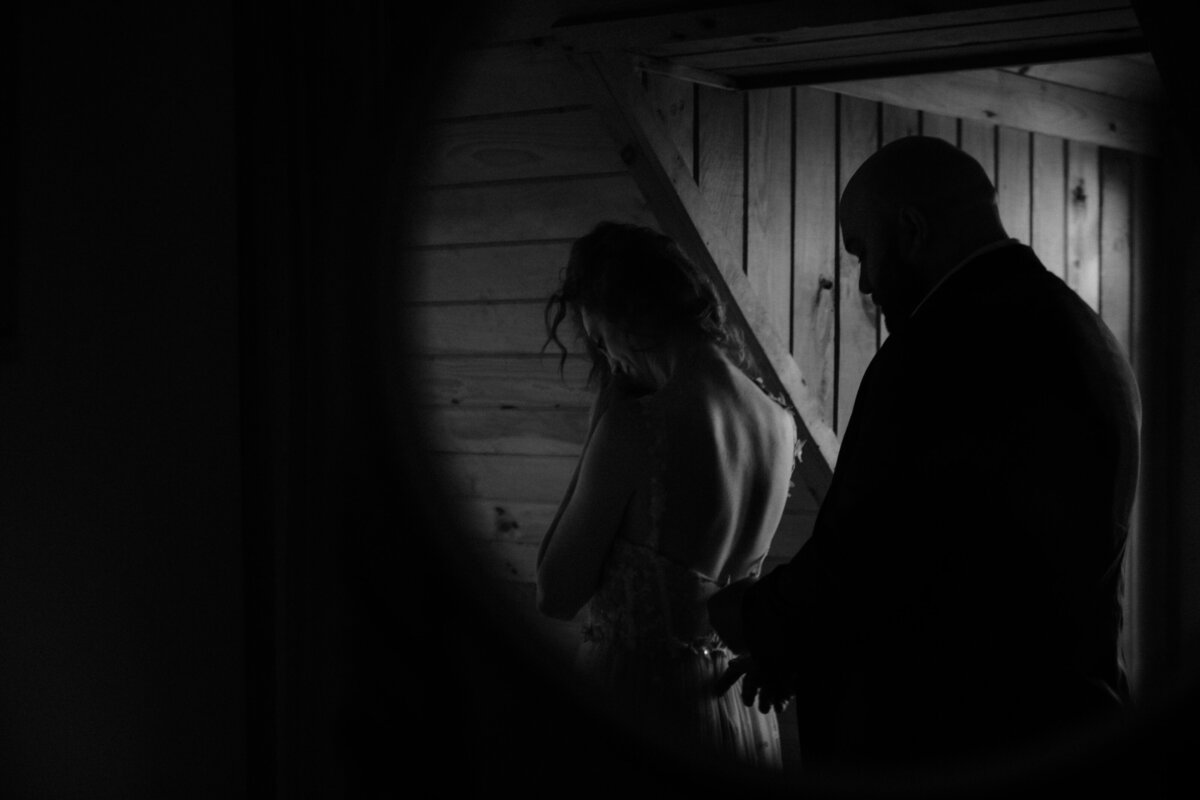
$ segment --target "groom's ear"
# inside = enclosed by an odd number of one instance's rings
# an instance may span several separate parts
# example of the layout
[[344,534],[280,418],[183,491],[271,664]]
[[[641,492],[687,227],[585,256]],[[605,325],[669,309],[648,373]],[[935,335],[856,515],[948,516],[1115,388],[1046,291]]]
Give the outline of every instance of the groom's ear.
[[898,211],[897,230],[899,252],[906,258],[912,259],[926,248],[928,244],[930,231],[927,216],[918,208],[911,205],[905,205],[900,207]]

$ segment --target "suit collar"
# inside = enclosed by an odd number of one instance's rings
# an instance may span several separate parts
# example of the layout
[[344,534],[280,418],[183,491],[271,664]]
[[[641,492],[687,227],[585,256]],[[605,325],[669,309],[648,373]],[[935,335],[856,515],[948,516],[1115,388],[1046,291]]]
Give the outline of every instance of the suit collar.
[[1020,240],[1013,238],[1008,238],[989,243],[975,250],[960,261],[943,276],[925,296],[912,312],[912,316],[915,316],[934,294],[953,276],[969,264],[976,261],[982,257],[1000,249],[1021,244]]

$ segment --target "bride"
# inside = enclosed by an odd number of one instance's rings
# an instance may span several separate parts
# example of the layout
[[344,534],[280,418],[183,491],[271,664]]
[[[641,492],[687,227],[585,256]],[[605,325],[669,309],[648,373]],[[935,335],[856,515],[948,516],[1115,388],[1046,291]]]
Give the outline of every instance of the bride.
[[781,761],[775,709],[757,710],[718,686],[732,656],[711,627],[704,603],[722,586],[759,573],[784,509],[797,448],[797,430],[791,414],[741,370],[739,339],[726,327],[722,307],[710,284],[669,238],[649,229],[605,221],[573,245],[560,288],[547,303],[547,336],[567,354],[557,332],[569,316],[582,337],[600,385],[578,466],[538,554],[538,607],[544,615],[570,620],[587,604],[588,615],[578,659],[581,669],[629,705],[631,713],[679,727],[681,735],[697,735],[715,749],[746,763],[778,767]]

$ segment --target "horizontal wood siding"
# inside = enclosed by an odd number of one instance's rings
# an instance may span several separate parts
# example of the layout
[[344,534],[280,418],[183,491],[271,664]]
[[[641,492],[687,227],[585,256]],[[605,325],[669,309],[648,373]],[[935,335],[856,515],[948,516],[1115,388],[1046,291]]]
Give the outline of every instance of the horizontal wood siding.
[[445,80],[446,91],[435,112],[436,118],[449,120],[484,115],[508,116],[524,112],[587,107],[591,102],[586,89],[563,56],[557,45],[551,42],[529,41],[492,46],[460,53],[449,77]]
[[433,466],[446,474],[467,537],[461,547],[484,566],[499,600],[517,603],[522,623],[569,654],[579,640],[579,620],[563,623],[540,617],[533,608],[536,550],[565,490],[585,436],[592,392],[587,385],[589,365],[568,322],[559,333],[570,354],[560,366],[560,348],[545,341],[545,302],[558,283],[573,241],[605,218],[653,226],[654,218],[591,107],[584,85],[556,46],[535,42],[514,42],[469,52],[460,62],[426,146],[426,167],[415,196],[424,221],[413,230],[403,266],[411,272],[411,293],[404,301],[409,323],[419,332],[409,354],[423,379],[419,390],[431,443]]
[[509,242],[477,246],[446,246],[410,251],[408,258],[409,268],[416,272],[410,286],[409,301],[457,302],[527,301],[534,298],[547,298],[554,289],[569,253],[569,242],[564,240],[529,244]]
[[[419,349],[416,355],[491,355],[501,357],[538,354],[546,338],[543,325],[543,303],[538,302],[430,304],[414,306],[409,310],[423,335],[414,345]],[[547,370],[552,364],[548,357],[545,362]]]
[[428,168],[422,180],[434,185],[622,172],[624,166],[606,134],[595,125],[594,115],[590,109],[575,110],[536,112],[514,116],[471,118],[438,122],[432,126],[425,158]]
[[591,361],[577,355],[569,357],[562,365],[560,375],[557,355],[532,356],[517,354],[510,356],[462,356],[434,355],[419,361],[425,380],[419,391],[427,404],[439,407],[477,407],[505,410],[509,408],[589,408],[593,395],[585,384]]
[[561,178],[543,178],[528,181],[431,188],[415,195],[425,210],[426,224],[415,232],[412,244],[420,246],[453,246],[572,239],[589,231],[598,220],[598,213],[618,221],[653,225],[654,219],[631,178],[623,174]]

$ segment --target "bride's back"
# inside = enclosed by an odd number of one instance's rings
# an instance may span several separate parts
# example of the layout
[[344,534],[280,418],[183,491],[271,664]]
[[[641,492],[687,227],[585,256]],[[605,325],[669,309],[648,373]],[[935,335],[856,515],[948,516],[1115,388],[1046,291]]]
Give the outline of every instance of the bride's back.
[[[787,497],[795,451],[796,429],[790,413],[714,349],[688,362],[666,387],[643,401],[649,429],[651,455],[647,508],[661,554],[719,583],[743,577],[758,569],[779,523]],[[643,536],[630,529],[631,539]],[[631,519],[634,529],[643,527]]]

